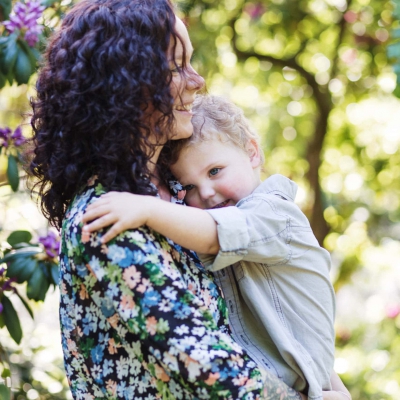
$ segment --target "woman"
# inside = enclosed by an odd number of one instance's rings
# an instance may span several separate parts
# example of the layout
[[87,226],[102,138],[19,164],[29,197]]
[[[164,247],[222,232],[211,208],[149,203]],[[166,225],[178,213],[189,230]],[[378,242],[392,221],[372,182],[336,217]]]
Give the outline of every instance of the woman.
[[61,27],[49,43],[37,84],[37,99],[32,102],[35,152],[29,169],[38,180],[42,210],[51,223],[62,229],[60,318],[65,366],[72,393],[75,399],[114,398],[133,399],[258,398],[300,399],[301,395],[289,388],[275,377],[259,370],[255,364],[230,337],[225,306],[219,289],[202,267],[195,255],[145,227],[125,232],[106,245],[100,243],[101,234],[88,237],[82,233],[81,217],[88,204],[107,191],[113,190],[156,195],[170,202],[171,197],[155,164],[165,141],[188,137],[192,134],[191,109],[195,94],[204,86],[204,80],[191,68],[190,61],[193,50],[185,26],[175,15],[169,0],[83,0],[74,7],[65,18]]

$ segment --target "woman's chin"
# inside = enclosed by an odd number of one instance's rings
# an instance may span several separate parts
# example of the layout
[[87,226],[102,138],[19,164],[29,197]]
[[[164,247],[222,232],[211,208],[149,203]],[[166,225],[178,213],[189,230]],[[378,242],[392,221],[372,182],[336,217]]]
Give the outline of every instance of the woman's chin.
[[179,127],[173,131],[175,132],[174,133],[173,136],[170,137],[170,140],[176,140],[185,139],[191,137],[193,133],[193,127],[191,123],[190,122],[190,126],[184,127],[185,126]]

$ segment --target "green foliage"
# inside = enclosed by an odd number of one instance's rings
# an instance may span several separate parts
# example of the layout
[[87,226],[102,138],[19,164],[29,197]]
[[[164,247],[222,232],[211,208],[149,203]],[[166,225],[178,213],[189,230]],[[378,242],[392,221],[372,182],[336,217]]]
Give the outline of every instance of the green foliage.
[[398,97],[400,97],[400,46],[400,27],[399,23],[400,19],[400,0],[393,0],[394,6],[393,14],[394,20],[393,27],[391,31],[392,42],[387,48],[387,52],[388,58],[393,59],[394,62],[393,69],[397,76],[397,90],[393,93]]
[[8,250],[2,259],[0,259],[0,263],[7,263],[7,277],[12,278],[18,283],[22,283],[27,282],[27,297],[32,300],[39,301],[43,301],[50,285],[58,285],[58,265],[54,260],[43,254],[43,248],[37,245],[31,244],[32,235],[26,231],[14,231],[7,239],[8,243],[14,247]]
[[28,299],[38,301],[44,301],[46,295],[51,285],[56,286],[58,283],[58,267],[57,262],[44,251],[44,248],[39,245],[31,243],[32,237],[32,233],[22,230],[13,232],[8,236],[7,241],[11,248],[4,249],[4,255],[0,260],[0,264],[6,265],[5,275],[1,271],[0,284],[0,303],[2,307],[2,312],[0,315],[0,327],[6,327],[11,337],[16,343],[20,343],[23,335],[20,320],[12,302],[4,293],[6,291],[16,295],[22,303],[33,319],[33,313],[28,303],[19,293],[14,285],[14,282],[18,284],[27,283],[26,290]]
[[32,235],[29,231],[25,231],[21,230],[22,231],[15,231],[10,234],[7,239],[7,241],[11,246],[15,246],[22,243],[29,243],[32,239]]
[[8,19],[8,17],[11,11],[12,5],[12,1],[10,0],[0,0],[0,20],[4,20]]
[[9,388],[3,384],[0,384],[0,398],[3,400],[11,400],[11,396]]
[[19,182],[19,172],[16,157],[10,154],[8,157],[8,162],[7,175],[8,181],[13,191],[15,192],[18,190]]
[[11,85],[14,79],[17,83],[19,85],[28,83],[31,76],[36,70],[37,66],[37,62],[41,54],[34,48],[30,48],[24,40],[18,37],[18,33],[14,32],[8,36],[4,36],[0,38],[0,63],[1,67],[0,76],[0,88],[4,87],[7,80]]
[[3,316],[5,325],[14,341],[19,344],[22,338],[22,330],[19,318],[10,300],[4,295],[2,299],[3,309]]

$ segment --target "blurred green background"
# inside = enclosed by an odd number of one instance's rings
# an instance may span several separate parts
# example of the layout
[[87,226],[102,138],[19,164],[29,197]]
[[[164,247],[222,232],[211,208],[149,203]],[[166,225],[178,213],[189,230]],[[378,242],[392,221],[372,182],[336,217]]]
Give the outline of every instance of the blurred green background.
[[[194,48],[193,66],[205,77],[209,93],[228,97],[242,108],[261,137],[266,158],[265,176],[275,173],[286,175],[299,184],[299,192],[296,201],[308,216],[318,239],[332,254],[332,277],[337,295],[337,346],[335,368],[356,400],[400,399],[400,142],[400,105],[397,75],[400,71],[399,17],[400,7],[395,1],[371,0],[286,0],[260,1],[225,0],[178,1],[178,14],[187,24]],[[32,320],[20,302],[11,298],[21,319],[24,336],[20,345],[16,345],[5,328],[0,330],[1,360],[11,368],[11,378],[5,378],[6,385],[12,384],[15,399],[71,399],[63,373],[58,327],[57,290],[50,289],[43,304],[30,302],[36,317]],[[4,150],[0,157],[0,238],[3,250],[9,247],[5,241],[10,232],[19,229],[29,230],[37,237],[46,233],[48,228],[25,187],[21,169],[19,191],[13,192],[7,182],[7,158]],[[27,84],[7,83],[0,91],[0,128],[23,126],[24,135],[30,136],[29,117],[29,97],[34,95],[35,73]],[[48,3],[39,23],[45,26],[42,43],[71,4],[68,0]],[[0,8],[6,1],[0,0]],[[3,27],[0,33],[7,35]],[[41,49],[41,41],[35,48]]]

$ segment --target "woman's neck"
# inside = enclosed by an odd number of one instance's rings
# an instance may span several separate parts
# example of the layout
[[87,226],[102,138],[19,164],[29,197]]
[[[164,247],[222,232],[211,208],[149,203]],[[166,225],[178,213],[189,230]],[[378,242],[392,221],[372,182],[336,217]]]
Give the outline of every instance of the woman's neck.
[[171,196],[168,189],[165,185],[160,178],[159,173],[157,168],[156,168],[159,156],[163,147],[162,145],[155,147],[155,151],[154,154],[150,160],[149,159],[148,168],[151,175],[151,181],[157,188],[160,198],[167,201],[171,201]]

